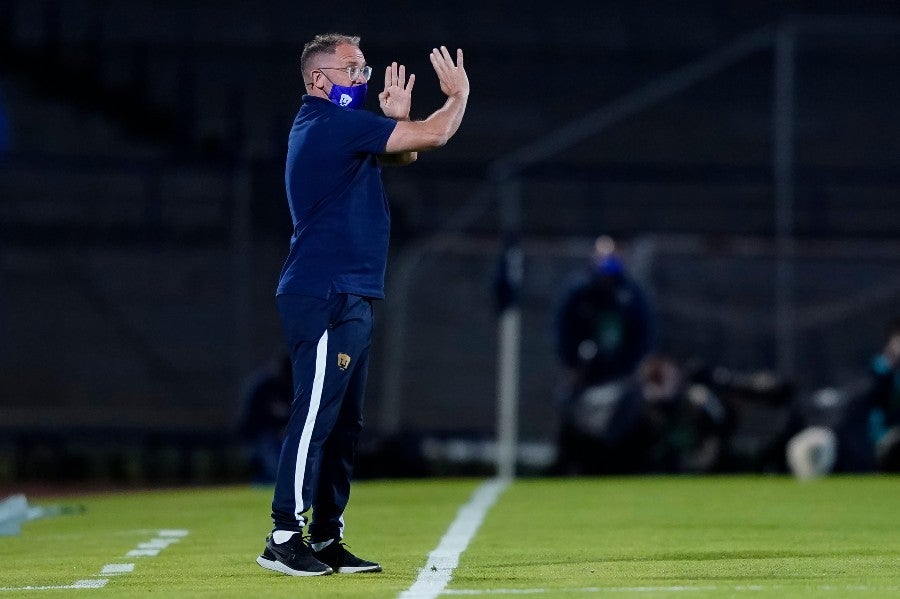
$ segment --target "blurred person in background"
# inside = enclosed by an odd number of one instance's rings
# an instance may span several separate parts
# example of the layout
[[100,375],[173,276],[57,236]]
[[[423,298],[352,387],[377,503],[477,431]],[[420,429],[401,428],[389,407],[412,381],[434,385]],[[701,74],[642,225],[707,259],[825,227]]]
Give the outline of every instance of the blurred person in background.
[[284,351],[279,353],[253,376],[243,396],[243,408],[239,431],[248,449],[252,481],[258,484],[269,484],[275,481],[284,433],[290,415],[293,396],[291,359]]
[[591,434],[584,435],[584,401],[595,406],[605,402],[607,416],[603,419],[607,444],[618,444],[628,428],[634,425],[639,408],[634,405],[635,392],[633,376],[639,364],[652,347],[652,319],[644,292],[627,274],[614,240],[608,236],[601,236],[595,240],[588,273],[567,290],[557,311],[555,320],[557,356],[564,370],[559,392],[561,407],[561,420],[556,471],[560,473],[580,473],[593,458],[587,454],[592,446]]
[[627,274],[623,260],[616,250],[616,243],[611,237],[601,236],[595,241],[588,273],[567,290],[556,316],[558,356],[565,370],[567,380],[574,385],[594,384],[633,373],[652,346],[652,332],[651,315],[644,292]]
[[[363,422],[363,400],[373,325],[372,301],[383,297],[391,215],[381,178],[381,166],[411,164],[419,152],[443,146],[457,131],[467,106],[469,84],[460,49],[454,59],[446,47],[434,48],[429,57],[447,101],[422,122],[409,120],[414,74],[407,78],[404,66],[393,63],[385,69],[384,90],[378,95],[382,116],[363,110],[371,71],[360,48],[358,37],[339,34],[318,35],[304,47],[299,64],[306,92],[289,134],[285,181],[294,232],[275,296],[292,364],[294,391],[272,502],[273,529],[256,563],[267,569],[294,576],[381,571],[380,564],[354,556],[341,541],[344,535],[344,511],[349,500],[355,453]],[[302,536],[310,508],[309,541]]]
[[693,379],[689,369],[665,354],[652,354],[645,359],[633,374],[586,388],[573,404],[565,446],[571,452],[565,462],[557,466],[558,473],[567,474],[696,473],[715,472],[720,466],[730,419],[726,408],[709,385]]
[[896,318],[888,327],[886,343],[881,352],[873,358],[871,369],[871,389],[868,395],[868,400],[871,407],[870,422],[870,430],[871,438],[875,445],[876,456],[879,469],[894,472],[900,472],[900,318]]
[[709,385],[693,376],[690,368],[682,365],[669,356],[658,354],[649,356],[640,366],[638,374],[643,405],[637,433],[639,450],[641,454],[641,471],[651,473],[706,473],[715,471],[720,465],[730,416],[719,397]]
[[817,390],[808,396],[799,398],[795,408],[794,423],[795,433],[787,443],[785,451],[788,465],[792,473],[799,478],[807,479],[838,472],[900,471],[900,318],[889,325],[885,344],[882,350],[872,359],[868,375],[841,387],[825,387]]

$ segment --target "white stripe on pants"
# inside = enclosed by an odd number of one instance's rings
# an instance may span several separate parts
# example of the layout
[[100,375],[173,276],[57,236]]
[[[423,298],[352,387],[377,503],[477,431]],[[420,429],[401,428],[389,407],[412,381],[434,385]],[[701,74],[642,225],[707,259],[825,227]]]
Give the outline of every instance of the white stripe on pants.
[[327,358],[328,336],[327,328],[318,342],[317,348],[314,378],[311,393],[309,410],[305,421],[297,451],[297,458],[295,470],[294,490],[295,498],[295,515],[300,523],[304,524],[304,519],[301,515],[304,509],[303,502],[303,486],[309,447],[322,396]]

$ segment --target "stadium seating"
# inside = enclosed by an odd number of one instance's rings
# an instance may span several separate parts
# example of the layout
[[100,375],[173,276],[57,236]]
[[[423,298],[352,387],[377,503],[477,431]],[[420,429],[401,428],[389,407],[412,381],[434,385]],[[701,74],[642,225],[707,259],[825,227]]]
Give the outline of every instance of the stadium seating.
[[[463,0],[452,5],[356,2],[341,6],[300,2],[204,2],[16,0],[0,7],[0,98],[10,119],[11,152],[0,160],[0,324],[0,385],[9,395],[5,426],[31,427],[48,416],[61,427],[73,413],[126,428],[155,413],[154,427],[200,414],[211,430],[231,427],[241,381],[280,341],[271,295],[290,232],[283,188],[284,139],[302,92],[298,66],[301,43],[325,26],[362,34],[367,59],[375,67],[369,104],[380,88],[379,67],[394,59],[417,73],[413,116],[424,116],[442,101],[426,57],[435,43],[464,47],[474,92],[459,137],[410,168],[384,173],[394,215],[394,263],[415,243],[440,230],[487,181],[493,161],[650,82],[784,16],[775,5],[705,3],[689,9],[661,0],[642,3],[571,0],[558,7]],[[771,239],[777,229],[772,200],[772,52],[760,51],[719,74],[523,172],[524,234],[539,240],[586,239],[602,231],[627,239],[649,234]],[[900,233],[896,155],[900,155],[896,38],[805,37],[798,53],[795,231],[802,239],[895,239]],[[403,391],[405,398],[434,394],[406,422],[418,428],[472,424],[489,431],[493,424],[494,354],[490,289],[497,210],[493,204],[465,227],[476,249],[428,257],[423,273],[442,273],[460,299],[450,307],[440,286],[414,285]],[[523,431],[540,438],[553,424],[544,414],[554,375],[547,317],[564,276],[582,265],[578,257],[531,253],[523,375]],[[740,297],[754,315],[772,299],[773,288],[746,277],[748,263],[738,257],[712,265],[727,283],[714,284],[691,256],[674,253],[655,262],[655,290],[695,301]],[[690,339],[697,351],[748,363],[772,361],[771,338],[748,337],[729,345],[730,330],[713,326],[699,331],[690,318],[671,318],[668,339]],[[836,270],[852,288],[895,271],[892,266]],[[56,362],[56,378],[46,376],[46,343],[34,331],[53,337],[70,358]],[[386,368],[372,372],[372,411],[377,414]],[[859,8],[860,15],[897,17],[895,5]],[[853,325],[842,321],[829,347],[854,338]],[[831,263],[806,270],[812,290]],[[806,357],[810,373],[825,371],[830,361]],[[25,411],[36,395],[44,398],[48,412]],[[771,284],[771,264],[749,266]],[[386,343],[392,326],[379,321],[381,343]],[[876,330],[875,313],[864,324]]]

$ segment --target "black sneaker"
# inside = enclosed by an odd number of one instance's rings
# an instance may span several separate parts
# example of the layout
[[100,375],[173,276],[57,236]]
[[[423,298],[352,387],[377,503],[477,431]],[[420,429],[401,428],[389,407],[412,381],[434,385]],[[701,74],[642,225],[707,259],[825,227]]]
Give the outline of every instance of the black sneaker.
[[265,550],[256,560],[258,564],[264,568],[292,576],[311,576],[328,575],[333,573],[332,568],[315,558],[308,544],[301,533],[296,533],[286,543],[276,544],[273,539],[271,534],[267,537]]
[[312,554],[315,558],[331,567],[334,572],[341,573],[378,572],[382,571],[380,564],[370,561],[364,560],[354,555],[347,549],[345,544],[334,540],[319,551],[312,549]]

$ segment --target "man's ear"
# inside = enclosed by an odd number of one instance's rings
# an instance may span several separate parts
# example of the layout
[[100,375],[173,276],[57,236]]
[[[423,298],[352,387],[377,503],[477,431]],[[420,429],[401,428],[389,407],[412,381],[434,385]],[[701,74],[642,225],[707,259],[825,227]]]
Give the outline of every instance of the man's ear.
[[320,71],[314,70],[311,74],[311,83],[312,87],[319,89],[324,91],[324,74]]

